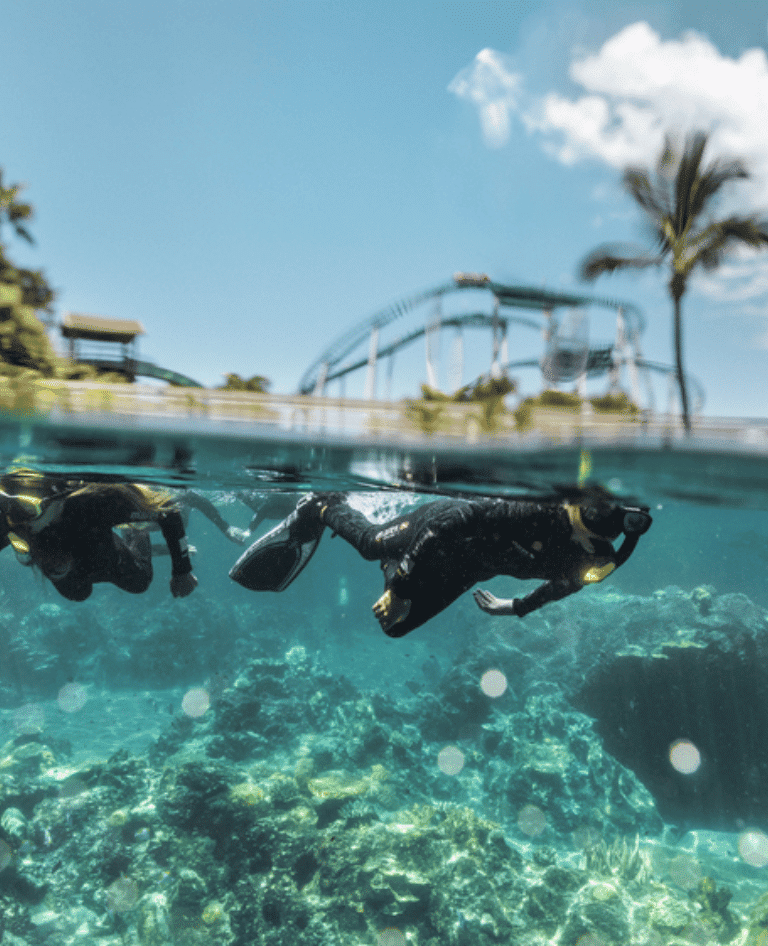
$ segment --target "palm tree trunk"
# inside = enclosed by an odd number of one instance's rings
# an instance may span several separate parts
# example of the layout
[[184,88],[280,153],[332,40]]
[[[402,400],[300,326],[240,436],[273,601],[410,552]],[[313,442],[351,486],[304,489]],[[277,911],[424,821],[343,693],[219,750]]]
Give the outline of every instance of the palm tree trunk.
[[674,339],[676,374],[680,391],[683,421],[686,434],[691,434],[691,422],[689,410],[687,391],[683,370],[681,302],[682,294],[673,290],[674,318]]

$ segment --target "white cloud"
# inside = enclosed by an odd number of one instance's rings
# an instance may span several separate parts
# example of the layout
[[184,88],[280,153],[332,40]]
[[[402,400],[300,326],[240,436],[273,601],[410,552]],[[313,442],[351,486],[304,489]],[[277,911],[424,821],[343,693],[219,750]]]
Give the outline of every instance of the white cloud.
[[712,128],[711,151],[745,157],[763,177],[762,190],[768,198],[768,154],[766,150],[765,116],[768,112],[768,59],[762,49],[746,50],[737,60],[722,55],[707,39],[691,31],[681,39],[665,41],[644,21],[625,27],[594,54],[572,62],[570,77],[588,93],[573,101],[555,92],[547,94],[525,119],[546,137],[557,157],[565,163],[588,157],[596,158],[618,169],[630,164],[649,164],[655,159],[667,128]]
[[[448,89],[478,107],[486,143],[495,146],[503,145],[511,134],[511,118],[516,115],[528,132],[538,135],[544,151],[567,166],[591,158],[619,171],[629,165],[653,166],[667,129],[706,129],[712,132],[705,159],[716,156],[745,158],[752,178],[732,189],[735,210],[753,207],[768,213],[768,58],[761,48],[748,49],[737,58],[725,56],[707,39],[691,30],[678,39],[664,40],[645,22],[637,22],[622,29],[594,53],[578,55],[570,65],[569,76],[584,92],[572,99],[555,90],[522,96],[522,76],[513,70],[507,57],[490,49],[483,50],[451,83]],[[731,278],[727,269],[700,281],[698,288],[714,299],[746,302],[768,294],[768,253],[749,259],[738,259]],[[722,210],[729,209],[727,193]]]
[[490,49],[482,49],[471,65],[460,71],[447,87],[449,91],[475,105],[478,110],[485,143],[492,147],[500,147],[508,141],[511,132],[510,113],[518,110],[521,76],[512,70],[510,58]]
[[712,128],[711,151],[746,158],[760,177],[768,203],[768,157],[766,123],[768,112],[768,58],[762,49],[748,49],[736,60],[723,55],[705,38],[691,31],[678,40],[664,40],[644,21],[627,26],[603,44],[597,52],[574,60],[569,69],[572,80],[587,93],[573,100],[555,91],[526,96],[522,95],[522,78],[509,57],[491,49],[481,50],[471,65],[460,71],[448,86],[449,91],[477,106],[487,143],[497,147],[509,139],[512,115],[516,113],[527,128],[542,134],[547,151],[567,165],[586,158],[595,158],[615,168],[653,162],[668,128]]

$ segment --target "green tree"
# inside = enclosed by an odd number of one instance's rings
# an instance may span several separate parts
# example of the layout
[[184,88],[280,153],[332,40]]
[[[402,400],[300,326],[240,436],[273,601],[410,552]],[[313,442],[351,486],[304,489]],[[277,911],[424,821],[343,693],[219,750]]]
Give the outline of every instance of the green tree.
[[7,257],[4,236],[4,229],[9,226],[16,236],[33,245],[34,240],[25,224],[32,219],[34,212],[31,204],[19,200],[18,197],[24,186],[18,184],[5,186],[3,182],[3,172],[0,168],[0,281],[8,284],[19,285],[22,290],[22,302],[36,309],[48,309],[55,295],[41,272],[14,266]]
[[34,215],[32,205],[18,199],[23,186],[17,184],[6,186],[0,169],[0,374],[14,377],[31,370],[50,377],[59,373],[61,361],[54,352],[43,325],[36,315],[39,310],[50,310],[54,295],[42,272],[15,266],[8,256],[4,239],[6,229],[10,228],[15,235],[29,243],[35,243],[26,225]]
[[768,244],[768,222],[754,214],[729,216],[714,220],[712,213],[714,199],[726,183],[750,176],[741,160],[714,160],[702,167],[702,159],[709,135],[697,130],[687,136],[681,153],[667,134],[654,171],[631,166],[623,172],[622,184],[644,213],[655,243],[653,251],[619,244],[604,244],[587,255],[580,264],[581,279],[592,280],[603,274],[625,269],[636,270],[665,265],[669,272],[668,288],[672,301],[676,377],[679,385],[685,430],[690,433],[691,425],[683,362],[681,303],[691,274],[698,268],[715,270],[727,254],[740,244],[758,248]]
[[267,393],[271,383],[269,379],[264,376],[256,375],[246,380],[236,373],[229,373],[225,375],[225,384],[220,386],[219,390],[244,392],[255,393]]

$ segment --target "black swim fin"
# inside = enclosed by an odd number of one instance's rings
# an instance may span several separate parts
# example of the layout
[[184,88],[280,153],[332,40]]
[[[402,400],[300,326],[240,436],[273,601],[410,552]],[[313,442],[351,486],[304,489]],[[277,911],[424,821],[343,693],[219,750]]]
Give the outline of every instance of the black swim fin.
[[301,502],[296,510],[282,522],[253,543],[240,557],[229,572],[229,577],[244,587],[256,591],[282,591],[289,586],[309,562],[319,543],[325,526],[320,519],[305,515],[310,510]]

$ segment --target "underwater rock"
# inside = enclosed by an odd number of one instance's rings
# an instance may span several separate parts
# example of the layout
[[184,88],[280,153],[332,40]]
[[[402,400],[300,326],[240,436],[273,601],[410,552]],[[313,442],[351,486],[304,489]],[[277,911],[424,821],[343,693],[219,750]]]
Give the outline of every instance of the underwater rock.
[[[303,648],[294,648],[289,659],[256,659],[246,665],[231,686],[226,688],[212,705],[212,711],[193,725],[180,720],[175,725],[177,730],[172,736],[166,735],[156,745],[151,758],[157,760],[167,755],[170,750],[177,751],[192,734],[203,744],[211,757],[232,761],[240,761],[267,753],[270,746],[281,745],[287,748],[308,732],[324,732],[331,726],[340,706],[359,697],[357,690],[344,677],[331,674],[317,667],[315,657],[310,658]],[[371,736],[365,735],[362,745],[370,744]]]
[[[768,623],[763,612],[741,594],[716,597],[704,614],[679,590],[669,589],[656,598],[663,605],[673,602],[675,615],[685,614],[686,624],[656,626],[654,634],[636,635],[632,647],[602,658],[571,697],[575,706],[597,719],[596,728],[607,751],[632,770],[651,791],[663,818],[690,827],[735,829],[744,822],[765,827],[768,823],[768,760],[763,750],[768,738]],[[675,748],[686,758],[676,759]]]
[[749,917],[748,935],[746,941],[745,946],[762,946],[768,939],[768,893],[765,893],[754,906]]
[[42,603],[33,608],[18,620],[5,620],[0,614],[0,638],[4,658],[0,666],[0,696],[3,700],[2,705],[11,705],[23,695],[27,700],[32,693],[38,698],[50,698],[55,696],[64,680],[77,678],[94,673],[103,651],[101,646],[105,633],[94,612],[78,615],[54,603]]
[[[634,774],[605,752],[591,720],[570,708],[560,695],[531,696],[521,711],[509,713],[495,712],[484,727],[480,744],[483,754],[480,764],[488,807],[496,800],[499,820],[516,828],[520,835],[540,839],[587,831],[611,838],[626,832],[656,835],[663,826],[652,797]],[[524,822],[526,809],[534,809],[538,820]]]
[[618,886],[602,883],[592,884],[588,883],[579,890],[577,897],[572,900],[558,942],[559,946],[575,946],[583,942],[590,942],[590,938],[599,943],[625,944],[632,941],[631,901]]
[[[596,720],[595,729],[605,751],[631,770],[652,794],[662,818],[689,828],[736,829],[742,822],[766,827],[768,806],[768,760],[762,748],[768,741],[768,614],[742,594],[718,594],[708,585],[687,592],[673,586],[646,596],[627,595],[610,586],[596,586],[516,622],[514,638],[508,638],[490,621],[474,652],[461,656],[464,665],[495,667],[504,673],[519,702],[546,689],[564,694],[571,706]],[[699,759],[696,771],[682,771],[671,762],[670,751],[679,743]],[[450,699],[444,716],[432,711],[444,734],[457,714]],[[487,708],[480,710],[481,722],[486,723]]]

